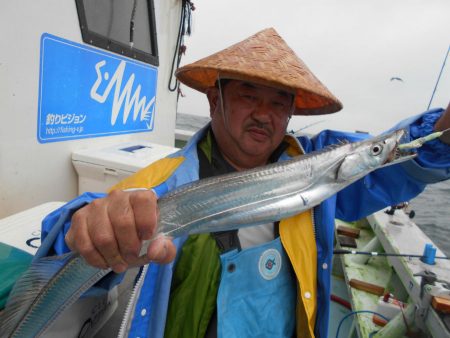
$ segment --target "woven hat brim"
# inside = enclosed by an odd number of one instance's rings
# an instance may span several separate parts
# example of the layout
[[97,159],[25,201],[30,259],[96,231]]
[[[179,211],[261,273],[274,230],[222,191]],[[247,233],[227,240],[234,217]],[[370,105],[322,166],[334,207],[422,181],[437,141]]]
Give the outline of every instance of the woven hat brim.
[[192,88],[201,92],[206,93],[207,89],[214,86],[220,74],[220,78],[228,78],[256,83],[267,86],[282,89],[291,92],[295,91],[295,106],[294,115],[319,115],[335,113],[343,108],[342,103],[336,98],[326,97],[316,93],[300,88],[294,89],[283,83],[275,81],[271,81],[257,76],[253,74],[246,74],[243,72],[236,73],[235,71],[227,69],[221,69],[206,67],[196,67],[194,68],[187,66],[178,69],[176,75],[180,82]]
[[342,104],[314,75],[304,63],[284,41],[272,27],[258,33],[245,40],[191,64],[179,68],[175,74],[179,81],[194,89],[205,92],[207,88],[212,87],[219,78],[229,78],[243,80],[286,90],[295,94],[295,115],[314,115],[334,113],[342,109]]

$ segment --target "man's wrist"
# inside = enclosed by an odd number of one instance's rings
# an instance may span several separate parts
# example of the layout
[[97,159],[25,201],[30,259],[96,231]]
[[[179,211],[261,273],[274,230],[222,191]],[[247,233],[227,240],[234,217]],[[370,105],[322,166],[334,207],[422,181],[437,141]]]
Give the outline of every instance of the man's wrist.
[[[435,131],[442,131],[446,130],[450,128],[450,103],[446,110],[436,123],[434,127]],[[444,143],[445,143],[450,146],[450,131],[448,131],[442,135],[439,139]]]

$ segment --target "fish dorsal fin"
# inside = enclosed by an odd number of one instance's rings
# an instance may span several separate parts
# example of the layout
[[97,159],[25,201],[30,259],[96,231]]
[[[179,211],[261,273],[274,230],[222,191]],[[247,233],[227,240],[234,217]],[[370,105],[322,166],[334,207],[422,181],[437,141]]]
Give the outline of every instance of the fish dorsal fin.
[[341,147],[344,144],[338,143],[334,144],[331,144],[326,146],[318,152],[325,152],[334,150]]
[[351,143],[348,139],[338,139],[337,147],[338,146],[340,146]]
[[352,143],[347,140],[343,139],[339,139],[338,142],[339,143],[330,144],[326,146],[319,150],[317,150],[313,152],[305,154],[302,158],[304,159],[309,158],[314,158],[319,156],[323,154],[323,153],[330,152],[339,148],[346,145]]
[[9,337],[16,330],[18,325],[27,313],[35,300],[43,292],[45,292],[45,287],[51,280],[75,254],[69,253],[64,255],[45,257],[38,259],[31,264],[29,268],[20,278],[16,283],[11,292],[4,310],[0,316],[0,337]]
[[337,139],[337,142],[332,144],[326,145],[323,149],[319,150],[324,152],[326,151],[330,151],[341,147],[351,143],[349,140],[345,139]]

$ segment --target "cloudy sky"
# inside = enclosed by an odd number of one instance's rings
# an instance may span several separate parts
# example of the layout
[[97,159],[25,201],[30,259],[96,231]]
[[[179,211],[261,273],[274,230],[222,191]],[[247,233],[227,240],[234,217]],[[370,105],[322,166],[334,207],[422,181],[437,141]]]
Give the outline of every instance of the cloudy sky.
[[[336,114],[314,117],[294,117],[288,129],[297,130],[309,125],[304,131],[312,133],[323,129],[360,130],[378,133],[388,128],[401,119],[426,110],[450,43],[450,0],[280,0],[276,1],[262,0],[192,0],[197,8],[193,13],[193,34],[184,40],[188,48],[181,64],[191,62],[227,47],[267,27],[274,27],[284,39],[316,75],[344,104],[344,109]],[[208,116],[208,110],[205,96],[182,86],[185,97],[180,99],[178,112]],[[450,60],[449,56],[431,107],[444,107],[450,102]],[[390,79],[396,76],[404,81]]]

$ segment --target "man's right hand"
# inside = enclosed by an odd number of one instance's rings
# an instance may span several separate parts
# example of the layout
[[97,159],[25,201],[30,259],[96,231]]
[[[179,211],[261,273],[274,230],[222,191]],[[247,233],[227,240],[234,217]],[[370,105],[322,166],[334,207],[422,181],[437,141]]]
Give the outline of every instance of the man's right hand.
[[158,215],[157,200],[155,195],[151,190],[126,192],[119,190],[114,190],[104,198],[98,199],[77,211],[72,218],[72,223],[65,239],[68,246],[71,250],[80,253],[88,263],[96,267],[104,269],[110,267],[117,273],[123,272],[130,266],[142,265],[152,261],[159,263],[168,263],[175,258],[176,249],[170,238],[161,236],[152,241],[147,251],[147,255],[141,258],[139,257],[142,241],[152,238],[155,233]]

